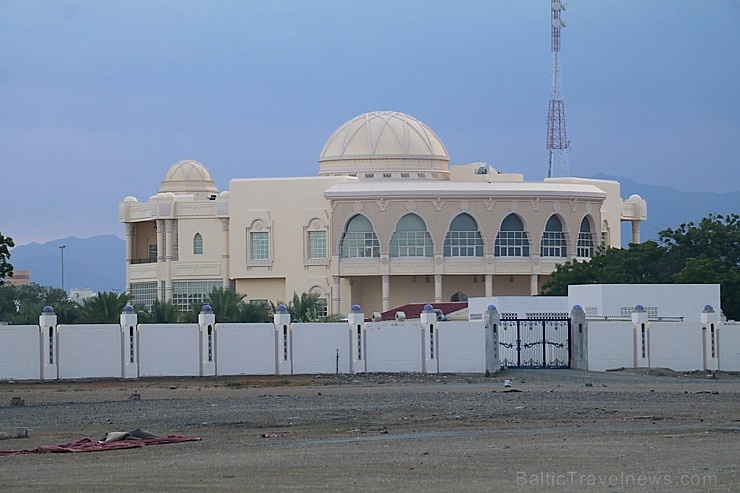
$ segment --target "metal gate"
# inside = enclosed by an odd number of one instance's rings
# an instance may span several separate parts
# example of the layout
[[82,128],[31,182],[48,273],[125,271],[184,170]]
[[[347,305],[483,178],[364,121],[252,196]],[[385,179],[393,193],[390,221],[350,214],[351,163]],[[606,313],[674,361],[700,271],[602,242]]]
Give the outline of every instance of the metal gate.
[[570,318],[549,318],[547,319],[504,319],[500,321],[499,341],[501,366],[509,367],[532,368],[570,368]]

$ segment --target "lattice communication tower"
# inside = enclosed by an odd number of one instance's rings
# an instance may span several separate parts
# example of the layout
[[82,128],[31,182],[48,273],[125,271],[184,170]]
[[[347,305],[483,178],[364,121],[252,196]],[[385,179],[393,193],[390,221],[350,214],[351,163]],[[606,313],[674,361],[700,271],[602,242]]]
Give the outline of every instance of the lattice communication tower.
[[567,4],[559,1],[551,1],[551,40],[552,62],[552,89],[547,118],[547,137],[546,146],[548,153],[547,177],[560,176],[569,176],[568,161],[568,150],[570,146],[566,133],[565,108],[562,91],[562,85],[560,77],[560,29],[566,26],[566,21],[561,19],[561,12],[567,9]]

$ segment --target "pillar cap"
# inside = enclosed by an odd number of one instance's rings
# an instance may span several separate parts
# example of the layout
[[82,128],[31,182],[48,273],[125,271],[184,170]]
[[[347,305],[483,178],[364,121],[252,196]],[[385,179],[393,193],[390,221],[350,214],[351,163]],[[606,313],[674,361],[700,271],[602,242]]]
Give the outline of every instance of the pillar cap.
[[44,306],[42,310],[42,314],[47,314],[49,315],[54,314],[54,310],[52,306],[47,306]]
[[288,312],[286,305],[281,303],[281,304],[278,305],[276,312],[280,314],[287,314]]
[[201,307],[201,313],[205,313],[208,314],[213,313],[212,307],[210,305],[206,304]]
[[361,313],[362,310],[361,309],[360,305],[356,304],[353,304],[351,307],[350,311],[353,313]]

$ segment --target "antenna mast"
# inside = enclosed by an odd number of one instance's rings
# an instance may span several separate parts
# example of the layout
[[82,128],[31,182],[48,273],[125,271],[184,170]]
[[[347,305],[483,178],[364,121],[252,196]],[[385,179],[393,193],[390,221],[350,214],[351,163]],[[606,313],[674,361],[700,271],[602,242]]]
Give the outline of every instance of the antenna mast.
[[547,139],[546,146],[548,153],[547,177],[560,176],[569,176],[568,157],[569,142],[566,135],[565,112],[560,75],[560,29],[566,26],[566,21],[560,18],[561,12],[567,8],[567,4],[557,0],[553,0],[551,4],[551,40],[552,62],[552,89],[547,118]]

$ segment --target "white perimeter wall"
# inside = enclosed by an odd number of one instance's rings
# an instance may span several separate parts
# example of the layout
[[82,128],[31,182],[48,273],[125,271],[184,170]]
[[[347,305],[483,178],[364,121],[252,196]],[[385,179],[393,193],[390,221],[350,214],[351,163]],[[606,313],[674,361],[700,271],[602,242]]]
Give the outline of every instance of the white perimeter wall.
[[293,374],[310,373],[340,373],[350,373],[350,327],[344,323],[295,323],[291,325],[292,368]]
[[657,307],[659,317],[684,317],[685,321],[698,322],[702,311],[707,304],[712,305],[717,312],[720,307],[720,286],[716,284],[636,284],[626,285],[602,284],[600,285],[575,285],[569,286],[568,304],[570,308],[577,304],[582,306],[587,316],[621,316],[621,307],[633,307],[640,304],[646,307]]
[[200,372],[200,327],[196,324],[140,324],[138,328],[139,358],[139,376],[198,376]]
[[422,372],[422,329],[419,323],[406,322],[366,323],[365,342],[366,372]]
[[40,328],[36,325],[0,325],[0,380],[6,380],[15,379],[19,380],[34,379],[40,379],[41,373],[41,361]]
[[740,371],[740,322],[724,322],[719,330],[719,369],[726,371]]
[[438,347],[438,371],[442,373],[482,373],[486,370],[485,347],[485,328],[482,322],[474,324],[466,322],[441,322],[436,325]]
[[121,327],[117,324],[77,324],[75,325],[61,325],[57,327],[58,365],[59,379],[92,378],[110,378],[122,376]]
[[650,367],[659,368],[668,368],[678,371],[689,371],[704,368],[704,352],[702,338],[702,329],[701,324],[658,322],[650,322],[649,331],[649,353]]
[[275,374],[276,368],[276,338],[275,325],[268,323],[225,323],[216,325],[216,375],[238,375],[247,374],[260,375]]
[[603,321],[595,322],[589,320],[587,339],[588,363],[588,371],[603,371],[608,369],[625,368],[630,368],[634,366],[634,348],[633,335],[634,329],[631,322]]

